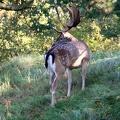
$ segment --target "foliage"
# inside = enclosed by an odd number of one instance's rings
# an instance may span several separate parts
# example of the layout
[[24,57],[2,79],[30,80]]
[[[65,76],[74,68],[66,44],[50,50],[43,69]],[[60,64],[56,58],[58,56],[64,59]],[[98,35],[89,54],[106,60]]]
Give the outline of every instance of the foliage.
[[71,94],[71,98],[66,98],[67,90],[67,82],[65,78],[61,81],[57,89],[57,103],[54,108],[50,108],[50,101],[51,97],[49,89],[49,75],[43,76],[45,69],[43,65],[43,57],[38,55],[37,57],[33,56],[22,56],[16,57],[12,59],[8,62],[6,62],[1,66],[0,71],[0,118],[5,120],[20,119],[25,120],[23,119],[36,120],[47,120],[51,119],[56,120],[85,120],[101,119],[116,120],[120,120],[120,61],[120,51],[116,51],[112,52],[105,52],[97,53],[93,54],[93,57],[88,67],[87,72],[86,87],[85,91],[81,91],[80,71],[76,69],[73,73],[73,80]]
[[[38,0],[33,2],[33,6],[30,8],[23,11],[6,11],[4,10],[0,11],[0,45],[1,43],[0,50],[0,62],[7,60],[12,57],[17,56],[23,54],[35,54],[37,53],[42,54],[46,52],[46,51],[56,39],[58,35],[52,29],[53,25],[57,27],[58,29],[62,29],[62,25],[61,22],[63,23],[67,23],[69,18],[69,16],[66,7],[72,4],[73,3],[65,0],[61,1],[57,0],[58,1],[52,0],[46,0],[42,1]],[[79,30],[75,29],[73,29],[70,31],[76,38],[81,39],[87,43],[93,53],[99,50],[104,51],[112,49],[115,49],[119,47],[120,37],[120,30],[119,23],[120,25],[119,11],[120,13],[119,6],[120,2],[117,0],[113,1],[111,0],[105,1],[102,3],[101,1],[93,0],[83,0],[81,1],[77,0],[79,1],[74,1],[78,6],[82,15],[84,16],[79,26],[80,28]],[[27,1],[23,1],[15,0],[17,1],[10,0],[6,0],[6,2],[2,1],[2,2],[12,4],[21,4],[21,2],[25,5]]]
[[102,51],[118,49],[120,47],[119,44],[120,34],[118,32],[120,31],[120,27],[118,26],[119,22],[120,22],[118,17],[115,15],[113,15],[109,18],[104,18],[104,22],[103,20],[102,22],[103,18],[93,19],[87,19],[86,21],[86,19],[82,21],[79,27],[80,27],[78,31],[74,30],[70,33],[72,33],[79,38],[87,43],[90,48],[92,52]]

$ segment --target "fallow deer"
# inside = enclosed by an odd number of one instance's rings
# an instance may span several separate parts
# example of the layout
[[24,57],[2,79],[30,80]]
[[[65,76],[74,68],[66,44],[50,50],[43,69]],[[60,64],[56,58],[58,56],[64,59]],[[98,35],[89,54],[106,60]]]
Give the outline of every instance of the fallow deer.
[[85,86],[86,69],[91,56],[90,53],[90,51],[87,45],[82,41],[78,40],[73,36],[69,33],[68,32],[72,27],[76,27],[80,22],[80,16],[81,18],[78,8],[75,6],[77,5],[71,5],[73,6],[68,8],[70,15],[70,24],[63,27],[67,28],[63,31],[58,31],[58,30],[54,28],[60,35],[57,40],[47,52],[46,51],[45,58],[45,66],[50,72],[50,86],[51,86],[50,90],[52,94],[51,106],[55,106],[54,105],[56,102],[55,91],[60,80],[63,76],[66,71],[68,78],[68,88],[67,97],[71,96],[70,95],[70,92],[72,80],[72,75],[71,73],[72,69],[79,68],[81,65],[82,67],[82,90],[84,90]]

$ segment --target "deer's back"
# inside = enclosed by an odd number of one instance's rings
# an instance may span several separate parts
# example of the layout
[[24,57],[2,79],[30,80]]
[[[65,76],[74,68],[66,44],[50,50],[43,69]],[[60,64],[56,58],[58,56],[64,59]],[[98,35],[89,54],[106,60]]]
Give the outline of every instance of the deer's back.
[[[90,52],[86,44],[82,41],[71,41],[67,42],[62,42],[58,44],[53,45],[53,47],[47,52],[46,57],[47,55],[46,59],[47,57],[48,59],[49,55],[52,55],[53,63],[55,58],[59,60],[63,66],[68,67],[72,67],[73,63],[75,63],[78,58],[82,57],[82,59],[85,58],[83,59],[88,59],[89,61],[90,57]],[[47,58],[46,61],[47,63]],[[77,67],[76,65],[75,67]]]

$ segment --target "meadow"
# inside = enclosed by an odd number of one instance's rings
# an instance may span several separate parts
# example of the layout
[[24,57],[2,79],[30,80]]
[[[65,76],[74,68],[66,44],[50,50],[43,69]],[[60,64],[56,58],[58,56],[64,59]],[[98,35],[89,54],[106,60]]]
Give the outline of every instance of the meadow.
[[56,91],[57,98],[57,102],[54,108],[50,108],[51,96],[49,82],[49,71],[44,75],[45,70],[43,56],[41,55],[28,55],[15,57],[8,61],[3,63],[0,67],[0,120],[58,120],[120,120],[120,51],[115,50],[115,51],[93,53],[92,58],[88,66],[87,72],[86,85],[86,89],[83,91],[81,91],[81,70],[77,69],[73,71],[73,80],[72,84],[71,97],[69,98],[66,97],[67,91],[67,78],[63,78],[60,83]]

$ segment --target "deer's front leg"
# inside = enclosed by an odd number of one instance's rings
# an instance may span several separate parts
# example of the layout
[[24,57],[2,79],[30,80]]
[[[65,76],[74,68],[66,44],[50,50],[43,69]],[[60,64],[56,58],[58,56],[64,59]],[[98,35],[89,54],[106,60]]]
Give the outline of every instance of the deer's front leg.
[[67,97],[70,97],[71,86],[72,80],[72,72],[69,68],[67,69],[66,70],[68,78],[68,88]]
[[88,61],[87,60],[83,60],[82,63],[82,90],[86,89],[85,88],[85,82],[86,74],[86,70],[88,63]]

